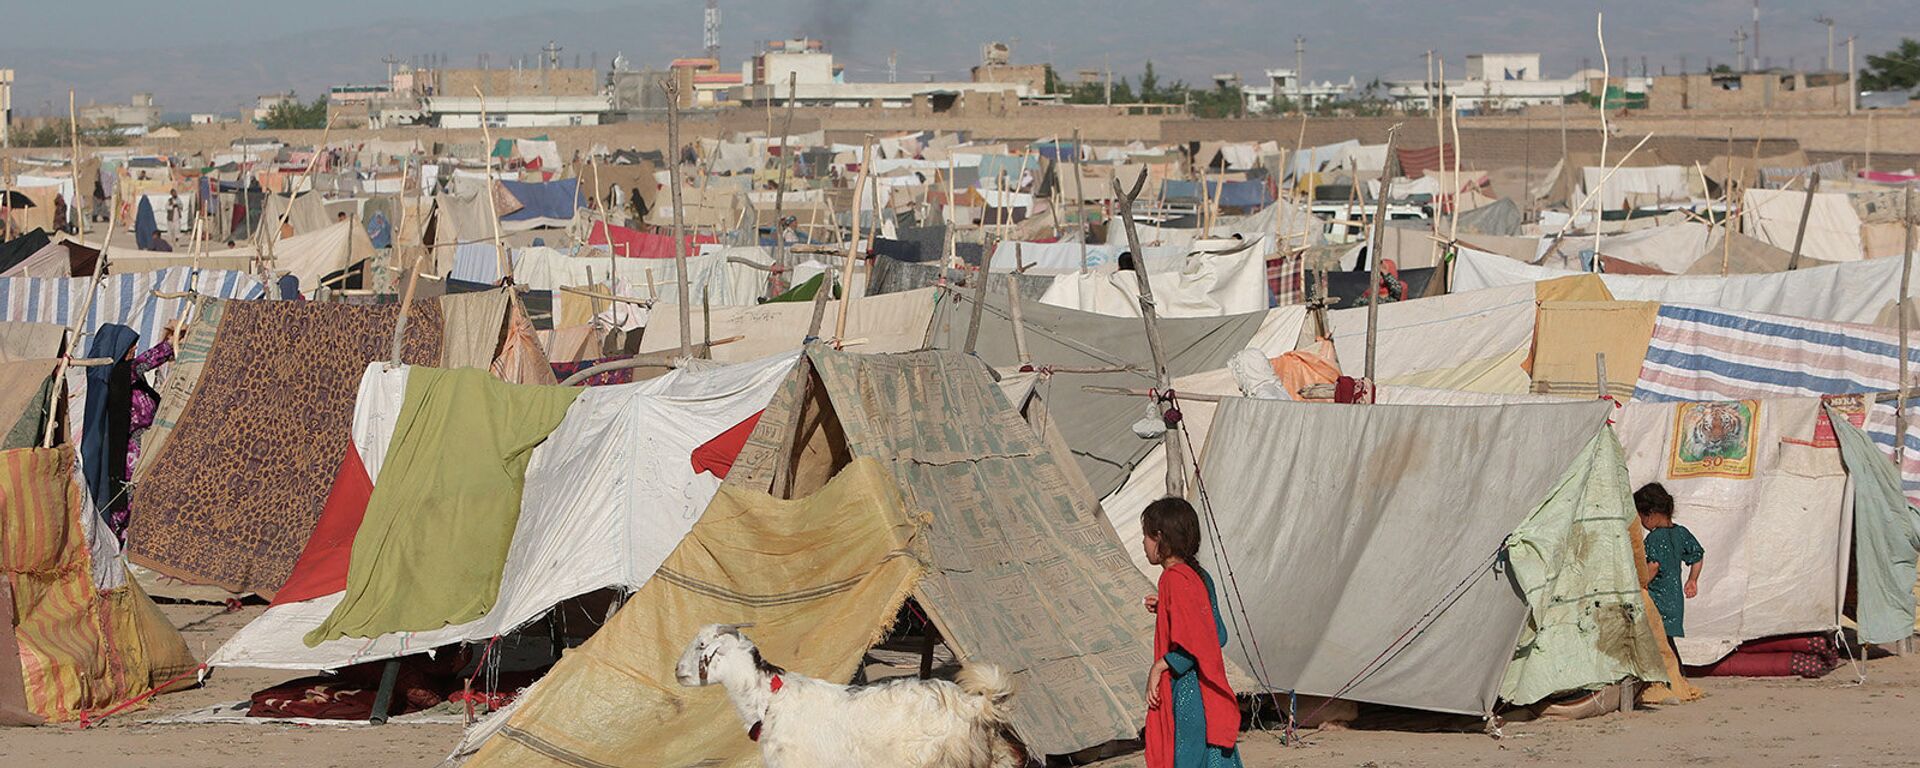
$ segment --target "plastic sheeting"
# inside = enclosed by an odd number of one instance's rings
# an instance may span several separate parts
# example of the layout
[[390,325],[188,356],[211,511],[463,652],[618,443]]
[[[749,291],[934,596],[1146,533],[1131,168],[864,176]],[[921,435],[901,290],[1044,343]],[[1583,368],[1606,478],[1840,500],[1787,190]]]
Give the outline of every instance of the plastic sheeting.
[[[1211,317],[1262,311],[1269,306],[1265,262],[1256,249],[1230,254],[1192,254],[1177,272],[1149,273],[1157,316],[1166,318]],[[1139,317],[1138,277],[1132,272],[1098,270],[1057,276],[1048,291],[1039,298],[1040,303],[1115,317]]]
[[1806,193],[1802,190],[1747,189],[1743,198],[1742,219],[1743,228],[1760,240],[1791,251],[1800,226],[1803,210],[1807,211],[1805,233],[1801,249],[1803,255],[1829,262],[1850,262],[1865,259],[1860,219],[1845,193],[1815,193],[1811,208],[1806,208]]
[[[1626,301],[1657,301],[1849,323],[1874,323],[1885,306],[1897,299],[1901,263],[1896,257],[1767,274],[1732,276],[1655,276],[1601,275],[1613,297]],[[1533,266],[1499,255],[1463,248],[1459,249],[1453,286],[1456,292],[1536,282],[1578,273],[1564,270]],[[1920,281],[1913,286],[1916,295],[1920,295]]]
[[[693,472],[690,454],[702,444],[762,410],[798,356],[789,354],[701,372],[678,369],[661,377],[633,384],[589,388],[581,393],[561,423],[533,455],[497,600],[487,615],[471,622],[428,632],[391,634],[371,639],[338,639],[309,648],[301,638],[321,622],[345,593],[273,607],[238,632],[208,660],[210,665],[300,669],[330,669],[503,634],[537,617],[562,600],[605,587],[640,588],[700,516],[720,483],[713,475]],[[370,476],[378,477],[405,388],[406,368],[387,371],[375,363],[363,380],[354,420],[354,441]]]
[[520,209],[500,216],[502,229],[509,231],[520,231],[533,228],[566,226],[573,221],[579,198],[578,179],[562,179],[550,182],[523,182],[503,180],[498,183],[523,205]]
[[[1221,602],[1245,623],[1230,622],[1229,656],[1269,674],[1268,684],[1297,693],[1472,715],[1490,714],[1528,612],[1508,569],[1496,565],[1509,534],[1546,501],[1603,428],[1611,406],[1599,402],[1483,408],[1356,406],[1231,399],[1221,403],[1204,465],[1215,528],[1206,533],[1228,549],[1238,584],[1286,586],[1244,594],[1229,586]],[[1227,573],[1209,546],[1201,546],[1202,560],[1214,573]],[[1259,662],[1253,661],[1249,632],[1261,641]],[[1454,459],[1475,456],[1470,466]]]
[[[1490,392],[1520,393],[1528,391],[1531,382],[1522,366],[1532,340],[1536,296],[1532,285],[1508,286],[1378,306],[1376,369],[1377,383]],[[1365,361],[1367,309],[1364,305],[1327,313],[1337,353],[1348,373],[1358,376]]]

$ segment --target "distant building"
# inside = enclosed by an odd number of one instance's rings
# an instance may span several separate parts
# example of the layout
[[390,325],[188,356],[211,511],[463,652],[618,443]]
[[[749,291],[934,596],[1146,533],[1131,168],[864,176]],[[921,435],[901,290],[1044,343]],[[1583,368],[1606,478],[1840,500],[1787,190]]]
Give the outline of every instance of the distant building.
[[672,75],[669,71],[650,69],[637,71],[617,69],[609,75],[613,110],[622,113],[664,113],[668,108],[666,91],[662,87]]
[[231,118],[215,113],[194,113],[189,116],[188,125],[213,125],[232,122]]
[[669,72],[679,95],[679,106],[683,108],[716,108],[732,105],[735,89],[744,82],[745,74],[721,71],[719,61],[711,58],[686,58],[673,60],[669,66]]
[[[1588,92],[1599,75],[1595,72],[1582,71],[1564,79],[1549,79],[1545,77],[1539,53],[1480,53],[1466,57],[1466,78],[1438,84],[1430,81],[1389,81],[1388,94],[1402,108],[1432,108],[1443,93],[1450,106],[1461,111],[1481,112],[1518,110],[1530,106],[1562,103],[1570,96]],[[1630,93],[1645,93],[1646,78],[1615,78]]]
[[143,131],[160,124],[160,107],[156,105],[152,93],[135,93],[127,104],[88,105],[77,110],[79,119],[85,123],[108,126],[117,129],[136,129]]
[[411,83],[414,93],[420,94],[419,122],[447,128],[481,127],[483,106],[486,124],[493,127],[548,127],[600,124],[601,115],[613,109],[611,95],[601,84],[595,70],[547,67],[535,69],[450,69],[417,71]]
[[285,106],[298,104],[298,98],[291,92],[286,93],[263,95],[256,97],[256,103],[250,117],[256,125],[263,125],[271,115],[274,109]]
[[1760,71],[1756,72],[1690,74],[1654,77],[1649,95],[1649,110],[1657,112],[1750,112],[1755,113],[1808,112],[1844,113],[1850,109],[1851,81],[1847,72],[1811,72]]
[[971,78],[974,83],[1008,83],[1025,85],[1028,95],[1035,96],[1047,93],[1047,64],[1014,65],[1011,61],[1012,51],[1006,44],[995,42],[983,46],[982,63],[972,68]]
[[926,102],[933,111],[944,111],[965,97],[975,95],[1012,101],[1041,95],[1045,89],[1035,90],[1026,82],[951,82],[849,83],[844,80],[844,72],[820,41],[799,39],[773,42],[743,68],[744,83],[738,88],[734,102],[746,106],[785,105],[789,99],[789,77],[792,81],[793,99],[801,106],[854,107],[907,107]]
[[[1273,111],[1277,102],[1282,99],[1294,106],[1315,107],[1325,103],[1349,99],[1356,89],[1356,83],[1351,77],[1344,85],[1326,81],[1316,84],[1311,82],[1301,83],[1297,73],[1293,68],[1265,69],[1265,81],[1261,84],[1241,87],[1246,111],[1252,113]],[[1221,84],[1223,75],[1215,75],[1216,84]],[[1230,76],[1237,84],[1238,74]]]

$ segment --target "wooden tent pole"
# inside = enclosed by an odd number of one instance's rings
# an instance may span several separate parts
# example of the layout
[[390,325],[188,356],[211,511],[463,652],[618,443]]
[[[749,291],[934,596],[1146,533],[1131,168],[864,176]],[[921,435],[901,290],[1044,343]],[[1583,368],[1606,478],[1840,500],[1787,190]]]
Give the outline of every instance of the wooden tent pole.
[[1902,218],[1905,237],[1899,300],[1897,305],[1899,316],[1898,324],[1900,355],[1900,377],[1898,401],[1896,405],[1895,456],[1896,473],[1901,472],[1904,466],[1904,447],[1907,423],[1906,409],[1908,401],[1909,371],[1910,298],[1909,293],[1914,251],[1916,243],[1913,203],[1914,195],[1914,184],[1909,180],[1904,194]]
[[1391,181],[1395,177],[1398,163],[1395,153],[1395,145],[1400,124],[1396,124],[1388,129],[1387,155],[1383,165],[1381,190],[1377,200],[1371,235],[1372,242],[1369,248],[1369,283],[1366,290],[1367,302],[1367,323],[1364,365],[1364,378],[1370,383],[1375,379],[1378,313],[1379,272],[1384,241],[1384,232]]
[[989,263],[983,263],[973,275],[974,280],[967,337],[963,346],[963,352],[970,355],[975,352],[982,315],[989,272]]
[[107,236],[103,238],[89,286],[88,293],[80,312],[72,317],[63,333],[63,353],[56,368],[50,392],[45,429],[41,445],[45,447],[52,447],[57,422],[59,397],[64,388],[65,374],[76,355],[76,348],[81,337],[80,331],[91,311],[102,281],[109,265],[109,255],[111,237],[116,226],[118,206],[113,204],[110,208]]
[[1076,191],[1076,216],[1078,220],[1080,265],[1083,272],[1091,268],[1087,245],[1087,241],[1090,235],[1086,213],[1081,155],[1082,149],[1080,129],[1075,128],[1073,132],[1074,157],[1073,168]]
[[1808,226],[1811,209],[1820,181],[1820,173],[1816,170],[1811,172],[1803,200],[1803,205],[1795,236],[1793,248],[1786,269],[1790,271],[1796,270],[1801,259],[1803,242]]
[[[850,205],[850,216],[853,229],[846,253],[844,272],[840,277],[841,286],[835,336],[836,342],[844,339],[849,307],[853,300],[852,281],[858,250],[861,244],[859,219],[862,213],[858,201],[860,191],[871,174],[873,147],[873,135],[867,133],[861,161],[861,172],[855,187],[854,205]],[[871,229],[878,229],[878,210],[876,202],[875,218]],[[828,287],[824,280],[821,288]],[[877,198],[877,185],[875,191]]]
[[[1607,94],[1611,86],[1610,63],[1604,39],[1604,13],[1596,13],[1596,30],[1603,69],[1603,79],[1599,113],[1601,128],[1601,148],[1599,159],[1601,167],[1606,167],[1610,138],[1610,129],[1608,118]],[[1602,224],[1605,202],[1598,194],[1600,190],[1592,190],[1588,196],[1594,200],[1594,256],[1590,271],[1600,273]],[[1576,218],[1579,211],[1577,207],[1573,212]],[[1604,190],[1605,178],[1599,187]],[[1626,91],[1623,86],[1623,100]]]
[[784,240],[784,199],[794,148],[792,144],[792,124],[797,92],[797,72],[789,72],[789,96],[785,111],[774,212],[775,226],[773,252],[773,263],[782,267],[779,271],[769,270],[767,289],[768,299],[781,293],[782,274],[790,280],[793,265],[789,263],[790,256],[786,250]]
[[[1123,189],[1117,177],[1111,182],[1134,260],[1134,271],[1139,291],[1139,305],[1153,362],[1157,390],[1163,394],[1171,392],[1171,381],[1166,365],[1146,262],[1133,216],[1133,203],[1146,181],[1147,175],[1143,170],[1130,191]],[[1185,463],[1179,429],[1169,427],[1162,435],[1167,467],[1166,491],[1169,496],[1184,497],[1186,485]],[[1166,400],[1156,400],[1155,411],[1164,419],[1172,404]]]
[[[1023,320],[1022,305],[1018,282],[1018,274],[1010,275],[1006,282],[1017,357],[1023,370],[1030,366],[1032,361],[1028,349]],[[1016,242],[1016,254],[1020,246]],[[978,303],[975,312],[979,311]]]
[[502,243],[499,214],[493,186],[502,182],[494,177],[493,146],[488,119],[485,96],[478,86],[474,86],[474,91],[479,99],[480,119],[485,148],[487,185],[486,194],[492,227],[492,239],[496,251],[497,267],[501,274],[502,283],[510,285],[513,281],[512,263]]
[[[72,151],[71,172],[74,186],[73,199],[68,201],[68,215],[77,219],[79,223],[76,230],[83,239],[87,230],[88,217],[84,215],[74,215],[80,213],[79,201],[82,195],[80,173],[80,147],[74,89],[69,89],[70,138]],[[56,222],[57,228],[65,222]]]
[[686,250],[682,195],[683,181],[681,177],[679,133],[678,88],[673,80],[669,79],[661,84],[667,95],[671,178],[672,188],[674,255],[676,270],[676,285],[679,319],[679,349],[682,357],[692,357],[690,298],[686,270]]
[[1733,141],[1733,132],[1730,126],[1727,138],[1727,173],[1722,179],[1724,200],[1721,222],[1723,241],[1722,277],[1728,276],[1730,269],[1731,237],[1734,225],[1733,214],[1732,192],[1735,174],[1732,161]]

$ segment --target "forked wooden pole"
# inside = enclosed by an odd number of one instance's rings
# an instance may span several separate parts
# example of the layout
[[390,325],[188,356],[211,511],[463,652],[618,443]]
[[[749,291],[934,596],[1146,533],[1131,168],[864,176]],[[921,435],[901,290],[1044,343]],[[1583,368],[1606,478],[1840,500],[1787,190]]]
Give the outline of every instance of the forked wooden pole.
[[681,177],[679,133],[678,86],[670,79],[661,84],[666,91],[668,106],[668,124],[672,189],[674,254],[676,270],[676,292],[680,324],[679,328],[681,357],[692,357],[692,347],[689,286],[687,280],[686,249],[682,195],[683,181]]
[[772,264],[779,265],[780,270],[769,270],[767,294],[769,299],[780,294],[784,279],[790,282],[793,266],[785,247],[784,200],[793,149],[791,137],[795,103],[797,99],[797,72],[789,72],[788,101],[785,111],[779,166],[778,184],[776,188],[774,215],[775,222]]
[[[861,172],[855,187],[854,205],[850,206],[850,215],[853,227],[853,235],[848,244],[843,273],[840,277],[841,289],[836,323],[835,342],[844,341],[849,308],[853,300],[852,282],[858,250],[862,242],[859,235],[861,210],[857,203],[860,192],[871,175],[873,148],[873,134],[866,134],[861,164]],[[877,199],[874,208],[874,219],[871,225],[871,230],[877,230],[879,225]],[[823,288],[828,287],[823,280]]]
[[[1157,390],[1164,395],[1171,391],[1171,380],[1167,369],[1146,262],[1132,213],[1134,201],[1145,184],[1146,174],[1144,169],[1130,190],[1123,189],[1118,178],[1113,179],[1112,184],[1116,202],[1134,259],[1134,270],[1139,292],[1139,302],[1153,364]],[[1185,462],[1179,428],[1168,428],[1162,435],[1167,467],[1166,491],[1169,496],[1184,497],[1186,484]],[[1155,411],[1163,420],[1172,406],[1168,400],[1155,400]]]
[[1382,182],[1372,226],[1369,254],[1369,282],[1366,293],[1368,310],[1364,364],[1364,378],[1371,384],[1375,379],[1377,338],[1379,279],[1390,186],[1397,172],[1397,157],[1394,149],[1400,124],[1396,124],[1388,129],[1386,158],[1383,165]]
[[1796,231],[1793,248],[1786,269],[1790,271],[1796,270],[1801,259],[1803,242],[1808,227],[1811,208],[1815,198],[1820,181],[1820,173],[1816,170],[1809,175],[1806,191],[1803,198],[1803,205]]

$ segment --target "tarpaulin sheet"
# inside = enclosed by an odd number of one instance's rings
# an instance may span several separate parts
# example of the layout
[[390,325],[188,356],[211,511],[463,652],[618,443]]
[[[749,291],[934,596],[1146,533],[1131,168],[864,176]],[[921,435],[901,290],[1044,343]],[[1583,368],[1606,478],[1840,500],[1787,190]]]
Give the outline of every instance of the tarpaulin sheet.
[[49,359],[58,357],[66,328],[58,324],[34,322],[0,322],[0,362],[27,360]]
[[[332,640],[310,648],[302,640],[343,598],[338,590],[303,603],[275,606],[238,632],[208,660],[210,665],[308,669],[328,669],[506,634],[569,598],[605,587],[641,588],[699,517],[720,483],[714,476],[694,471],[690,457],[700,447],[763,409],[798,356],[791,354],[705,371],[682,369],[635,384],[588,388],[545,442],[534,450],[496,602],[486,617],[428,632],[400,632],[373,638]],[[375,468],[384,462],[384,448],[400,406],[407,368],[383,372],[378,364],[369,368],[356,409],[356,444],[367,444]],[[345,588],[345,562],[338,569],[338,584]]]
[[1825,411],[1839,444],[1846,467],[1853,480],[1854,541],[1858,582],[1855,616],[1860,641],[1868,643],[1893,643],[1911,638],[1915,627],[1916,550],[1920,550],[1920,510],[1903,496],[1898,473],[1865,432],[1852,424],[1844,413],[1829,408]]
[[1848,479],[1832,441],[1816,446],[1817,398],[1757,399],[1757,417],[1742,422],[1752,449],[1747,477],[1674,477],[1677,443],[1691,432],[1675,424],[1682,418],[1679,404],[1638,401],[1626,405],[1615,418],[1615,430],[1627,451],[1629,476],[1635,489],[1648,482],[1661,482],[1675,499],[1675,521],[1692,532],[1705,551],[1698,596],[1685,600],[1682,637],[1675,638],[1683,662],[1693,667],[1720,659],[1744,641],[1781,634],[1836,630],[1846,585],[1851,511],[1848,500]]
[[747,738],[725,691],[718,686],[691,688],[680,685],[673,674],[679,655],[705,624],[724,622],[753,625],[746,631],[767,661],[800,674],[841,683],[852,678],[866,650],[880,639],[920,577],[925,544],[883,461],[854,460],[821,490],[803,499],[783,500],[733,484],[725,485],[679,546],[611,621],[583,645],[572,650],[511,709],[479,725],[460,750],[480,749],[468,764],[474,768],[699,765],[749,768],[760,764],[759,746]]
[[[588,245],[609,245],[616,256],[649,259],[670,259],[675,256],[674,239],[671,235],[644,232],[602,222],[594,222],[590,231]],[[718,242],[716,237],[709,235],[689,234],[684,237],[686,255],[690,256],[697,253],[701,244]]]
[[493,607],[520,506],[520,495],[533,449],[559,424],[580,388],[518,386],[501,382],[481,370],[416,368],[409,372],[405,401],[394,423],[394,435],[354,542],[345,597],[324,622],[305,636],[310,645],[342,637],[375,637],[393,632],[431,630],[480,618]]
[[[779,302],[755,306],[715,307],[708,313],[691,312],[692,340],[700,343],[710,320],[712,339],[744,336],[739,340],[712,348],[713,359],[725,362],[744,362],[801,348],[814,310],[810,302]],[[929,319],[934,313],[938,289],[929,288],[906,292],[855,298],[847,309],[846,340],[864,340],[855,348],[869,353],[898,352],[921,348],[926,340]],[[671,310],[651,312],[638,352],[659,352],[679,349],[679,313]],[[828,299],[820,334],[834,335],[841,300]]]
[[1624,401],[1633,395],[1660,305],[1648,302],[1572,302],[1542,301],[1537,311],[1531,372],[1533,393],[1596,398],[1599,393],[1599,355],[1604,355],[1608,395]]
[[79,325],[80,337],[72,342],[72,349],[87,349],[92,333],[103,324],[114,323],[131,327],[141,335],[136,349],[144,351],[158,341],[161,329],[178,317],[186,298],[158,298],[154,292],[180,292],[191,289],[203,295],[234,299],[256,299],[264,296],[264,288],[255,277],[242,272],[203,270],[196,275],[190,268],[177,267],[147,272],[111,275],[101,279],[98,293],[89,308],[86,297],[93,278],[0,278],[0,320],[72,326],[74,317],[85,308],[88,314]]
[[[0,581],[0,590],[10,593],[10,609],[0,623],[19,653],[0,662],[20,671],[28,711],[42,720],[60,722],[76,719],[86,712],[111,707],[191,672],[196,664],[178,631],[130,578],[114,589],[100,589],[92,578],[98,565],[88,544],[91,536],[112,534],[89,524],[95,517],[85,503],[85,492],[76,481],[75,457],[71,447],[18,449],[0,452]],[[125,572],[117,560],[106,566]]]
[[1621,445],[1611,433],[1596,434],[1544,503],[1516,528],[1507,541],[1506,558],[1513,581],[1520,586],[1530,614],[1502,682],[1500,698],[1509,704],[1526,705],[1564,691],[1593,690],[1629,678],[1652,684],[1669,681],[1661,655],[1664,637],[1653,627],[1639,591],[1639,558],[1631,538],[1636,512]]
[[[1222,181],[1208,180],[1204,195],[1216,207],[1253,209],[1265,206],[1273,201],[1273,194],[1266,183],[1261,181]],[[1169,180],[1163,183],[1162,194],[1166,200],[1180,202],[1198,202],[1203,198],[1199,183],[1194,181]]]
[[[362,306],[300,302],[234,302],[226,305],[200,380],[172,432],[136,489],[128,555],[141,565],[182,580],[270,596],[287,577],[318,516],[346,446],[357,384],[368,363],[389,358],[398,305]],[[409,317],[403,362],[431,365],[440,359],[441,317],[439,300],[416,301]]]
[[1419,148],[1396,148],[1395,152],[1398,159],[1398,171],[1400,175],[1410,179],[1419,179],[1429,171],[1453,169],[1458,161],[1453,144],[1444,145]]
[[[1231,254],[1192,254],[1177,272],[1149,273],[1156,315],[1164,318],[1213,317],[1262,311],[1269,306],[1265,262],[1255,249]],[[1138,278],[1133,271],[1094,270],[1086,272],[1054,276],[1051,288],[1037,299],[1040,303],[1117,317],[1140,317]]]
[[[1897,299],[1901,266],[1899,258],[1886,258],[1776,273],[1732,276],[1653,276],[1601,275],[1615,299],[1627,301],[1654,301],[1849,323],[1873,323],[1887,304]],[[1566,270],[1532,266],[1498,255],[1461,248],[1456,259],[1453,289],[1458,292],[1541,281],[1577,273]],[[1912,288],[1920,294],[1920,280]]]
[[[1037,303],[1023,305],[1022,314],[1029,356],[1048,365],[1101,368],[1135,366],[1138,370],[1072,375],[1073,386],[1053,386],[1048,395],[1061,429],[1094,493],[1103,496],[1120,486],[1130,470],[1157,442],[1138,439],[1130,425],[1143,417],[1142,405],[1112,396],[1085,392],[1081,384],[1139,388],[1153,387],[1152,358],[1140,320],[1091,314]],[[1175,377],[1222,368],[1229,357],[1243,349],[1267,316],[1267,311],[1211,318],[1173,318],[1158,322],[1169,374]],[[975,352],[986,363],[1002,369],[1019,366],[1005,290],[989,290],[984,304]],[[936,312],[932,336],[934,348],[958,350],[964,346],[972,308],[970,291],[963,297],[949,295]]]
[[[1063,754],[1137,734],[1143,722],[1144,663],[1151,663],[1151,615],[1139,608],[1151,585],[1130,563],[1092,498],[1070,475],[1074,469],[1006,400],[981,363],[955,352],[934,351],[895,355],[863,355],[812,345],[807,354],[853,457],[879,459],[889,468],[910,513],[929,517],[930,569],[915,596],[961,661],[992,661],[1009,671],[1021,693],[1011,724],[1033,753]],[[795,424],[799,389],[810,374],[800,369],[775,398],[729,476],[728,484],[769,487],[784,432]]]
[[578,203],[578,180],[570,178],[547,182],[524,182],[504,180],[498,183],[523,205],[519,210],[501,215],[502,228],[510,231],[518,231],[531,228],[564,226],[572,222]]
[[[1216,529],[1206,532],[1228,545],[1239,584],[1287,586],[1250,593],[1224,589],[1222,605],[1245,606],[1247,625],[1230,628],[1229,657],[1253,661],[1249,632],[1259,640],[1260,658],[1248,667],[1266,670],[1269,685],[1305,694],[1472,715],[1490,714],[1528,613],[1509,568],[1496,566],[1507,537],[1552,495],[1603,429],[1612,405],[1600,402],[1479,408],[1334,405],[1234,398],[1220,403],[1203,468]],[[1201,558],[1214,573],[1226,572],[1204,545]],[[1453,459],[1465,455],[1477,457],[1467,466]]]
[[[1375,378],[1378,383],[1490,392],[1525,392],[1529,386],[1528,375],[1522,367],[1532,339],[1535,292],[1531,284],[1458,293],[1378,306],[1376,369]],[[1364,366],[1368,309],[1363,305],[1327,313],[1339,358],[1349,374],[1358,375]]]
[[1741,212],[1742,227],[1758,239],[1778,247],[1791,250],[1801,227],[1803,209],[1807,212],[1801,254],[1828,262],[1854,262],[1864,258],[1860,219],[1844,192],[1814,193],[1811,209],[1806,208],[1806,193],[1802,190],[1747,189],[1744,194]]
[[[1761,397],[1797,397],[1893,391],[1899,387],[1898,334],[1880,328],[1674,305],[1662,305],[1635,393],[1635,399],[1665,401],[1688,400],[1726,400]],[[1888,456],[1893,454],[1895,424],[1893,403],[1871,405],[1865,427]],[[1908,447],[1902,473],[1908,497],[1920,499],[1920,423],[1911,423],[1904,441]],[[1920,351],[1908,349],[1909,362],[1920,362]]]
[[1600,190],[1593,198],[1602,210],[1617,210],[1637,207],[1631,200],[1644,199],[1658,201],[1688,200],[1690,196],[1692,170],[1676,164],[1644,167],[1626,167],[1611,169],[1604,167],[1583,167],[1582,172],[1582,196]]

